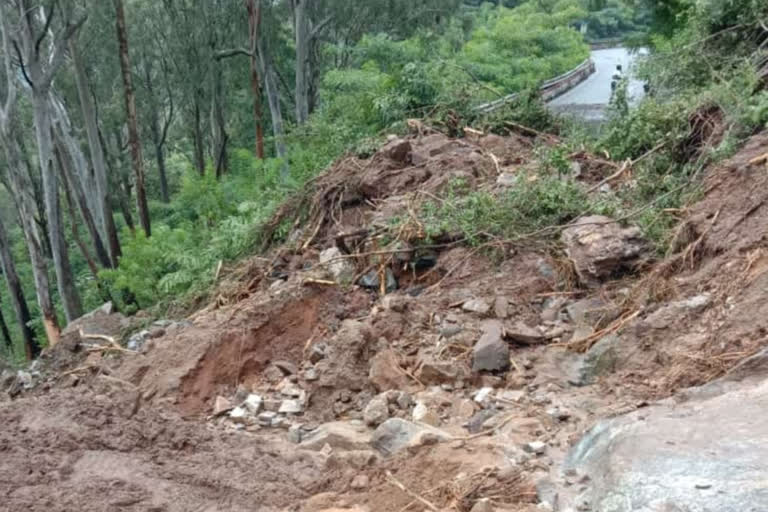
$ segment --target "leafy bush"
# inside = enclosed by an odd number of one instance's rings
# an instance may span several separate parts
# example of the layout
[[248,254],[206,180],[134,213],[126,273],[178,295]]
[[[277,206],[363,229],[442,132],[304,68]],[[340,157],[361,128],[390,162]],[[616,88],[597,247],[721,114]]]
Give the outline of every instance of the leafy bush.
[[463,182],[453,183],[442,200],[427,202],[422,209],[422,219],[429,237],[433,238],[448,233],[460,233],[471,244],[476,245],[487,240],[489,236],[512,239],[548,226],[559,225],[591,211],[592,205],[584,190],[574,182],[562,179],[555,175],[544,175],[528,180],[524,175],[518,178],[517,183],[499,195],[484,191],[469,191]]

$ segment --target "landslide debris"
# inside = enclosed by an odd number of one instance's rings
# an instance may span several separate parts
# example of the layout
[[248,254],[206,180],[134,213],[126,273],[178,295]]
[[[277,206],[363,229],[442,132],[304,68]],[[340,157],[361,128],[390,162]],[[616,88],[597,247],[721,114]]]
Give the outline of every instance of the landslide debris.
[[[693,429],[705,440],[721,427],[764,447],[761,430],[751,430],[747,422],[762,420],[759,406],[743,418],[725,393],[759,403],[765,364],[753,363],[730,370],[765,347],[768,256],[765,246],[767,172],[755,159],[767,151],[768,134],[756,135],[732,160],[707,170],[700,200],[688,209],[671,254],[659,259],[635,227],[606,218],[582,217],[563,227],[560,243],[499,245],[494,253],[467,246],[450,231],[427,241],[418,211],[425,201],[437,201],[457,177],[472,188],[499,193],[535,167],[535,141],[522,137],[472,134],[458,141],[436,133],[391,139],[369,159],[344,157],[277,213],[269,227],[294,226],[287,242],[271,248],[267,259],[252,260],[221,285],[212,303],[181,322],[138,323],[105,309],[69,329],[69,338],[29,371],[3,370],[2,385],[14,395],[0,404],[0,493],[10,510],[198,510],[387,511],[414,508],[434,510],[603,510],[617,493],[637,495],[639,503],[655,493],[653,483],[667,462],[696,478],[673,480],[668,506],[690,507],[719,489],[739,503],[764,499],[723,483],[725,471],[737,481],[752,482],[733,465],[711,463],[712,475],[693,474],[695,439],[678,451],[653,440]],[[615,165],[585,154],[573,154],[579,171],[562,178],[590,191],[615,172]],[[660,463],[594,475],[614,457],[643,461],[631,452],[640,448]],[[614,430],[625,450],[612,455],[601,447]],[[738,439],[710,456],[717,462],[730,455]],[[658,404],[682,389],[709,384],[700,390]]]

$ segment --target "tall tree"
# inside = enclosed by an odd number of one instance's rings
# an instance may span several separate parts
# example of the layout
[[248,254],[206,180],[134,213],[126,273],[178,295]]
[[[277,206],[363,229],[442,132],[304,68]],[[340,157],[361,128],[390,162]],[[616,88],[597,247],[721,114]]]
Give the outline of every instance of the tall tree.
[[117,38],[119,45],[120,63],[124,89],[125,105],[132,162],[134,170],[136,197],[140,223],[147,237],[151,236],[151,228],[149,211],[146,193],[144,165],[137,118],[136,104],[133,85],[127,32],[124,9],[122,0],[113,0],[115,9]]
[[[8,29],[6,6],[0,4],[0,32],[3,54],[3,68],[5,76],[5,100],[0,109],[0,142],[8,164],[6,184],[13,199],[29,253],[38,304],[43,318],[43,322],[49,345],[56,345],[60,336],[60,328],[50,291],[47,262],[44,253],[43,235],[35,219],[37,210],[34,187],[29,170],[27,160],[24,156],[19,140],[17,116],[17,88],[16,71],[11,64],[11,44]],[[33,357],[39,352],[39,346],[30,334],[23,331],[27,357]],[[25,302],[19,304],[18,316],[23,330],[29,322],[22,319],[29,315],[23,311]],[[7,277],[12,272],[6,272]]]
[[[44,15],[37,15],[38,11],[30,0],[18,0],[19,28],[20,64],[31,93],[39,162],[42,177],[46,216],[58,288],[67,321],[71,321],[82,315],[82,306],[75,285],[66,240],[63,233],[59,197],[59,186],[53,163],[52,120],[50,94],[54,77],[63,64],[69,39],[74,36],[87,18],[84,14],[74,19],[69,16],[66,10],[60,9],[63,27],[56,35],[52,29],[56,3],[52,3]],[[43,44],[46,38],[52,38],[48,45]]]
[[0,264],[6,281],[15,315],[21,331],[27,360],[34,358],[39,352],[39,347],[34,332],[29,325],[31,317],[21,284],[11,252],[9,238],[2,219],[0,217]]
[[96,200],[95,214],[101,236],[108,244],[109,254],[112,267],[117,267],[121,253],[120,244],[110,202],[108,184],[106,160],[103,147],[100,139],[96,111],[87,76],[84,62],[80,52],[77,39],[73,37],[70,41],[69,45],[79,100],[84,121],[93,170],[95,189],[92,193]]

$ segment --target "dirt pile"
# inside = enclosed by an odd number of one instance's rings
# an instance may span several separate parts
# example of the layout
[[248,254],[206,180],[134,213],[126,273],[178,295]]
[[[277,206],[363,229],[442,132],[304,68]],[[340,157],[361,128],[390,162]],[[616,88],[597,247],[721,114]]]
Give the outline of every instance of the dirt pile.
[[[166,510],[286,510],[310,512],[330,510],[557,510],[559,486],[584,491],[589,478],[560,468],[568,450],[597,420],[645,407],[648,401],[715,378],[766,344],[765,295],[768,254],[765,250],[766,174],[757,158],[766,151],[768,135],[757,136],[728,163],[708,172],[700,201],[689,209],[672,254],[656,263],[636,230],[604,220],[585,219],[563,238],[560,254],[519,245],[501,261],[462,245],[450,232],[426,249],[416,212],[421,201],[436,199],[455,178],[490,191],[514,185],[508,178],[534,169],[534,141],[520,136],[500,137],[472,132],[456,141],[435,133],[392,139],[368,160],[346,157],[313,182],[310,189],[280,211],[271,226],[295,226],[288,242],[230,276],[213,303],[179,324],[151,326],[132,352],[112,345],[123,333],[110,331],[97,341],[76,337],[64,348],[69,366],[51,367],[40,385],[0,405],[0,422],[9,426],[0,433],[0,491],[9,510],[43,509]],[[589,189],[599,189],[621,166],[583,154],[573,154],[573,177]],[[413,219],[391,233],[393,217]],[[100,343],[88,352],[83,343]]]

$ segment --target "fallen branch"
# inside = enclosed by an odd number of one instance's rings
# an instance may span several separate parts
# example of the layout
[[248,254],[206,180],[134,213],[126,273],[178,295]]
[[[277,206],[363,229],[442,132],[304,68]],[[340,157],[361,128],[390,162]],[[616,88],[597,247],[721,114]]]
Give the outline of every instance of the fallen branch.
[[133,354],[137,354],[138,352],[127,349],[118,344],[113,337],[100,334],[87,334],[81,329],[79,329],[79,335],[81,339],[89,339],[105,341],[110,344],[108,347],[94,346],[89,348],[88,351],[91,352],[109,350],[115,350],[115,351]]
[[447,439],[450,441],[468,441],[487,436],[492,435],[512,421],[512,420],[520,416],[518,413],[508,415],[504,420],[502,420],[499,424],[492,428],[472,435],[460,437],[454,437]]
[[620,167],[618,171],[614,173],[602,180],[598,183],[587,190],[588,194],[600,189],[603,186],[618,178],[624,174],[628,170],[630,162],[629,160],[626,160],[622,166]]
[[386,474],[387,480],[392,484],[411,497],[418,501],[432,511],[437,512],[440,510],[438,507],[418,494],[414,492],[409,489],[402,483],[394,477],[390,471],[387,471]]
[[337,286],[338,284],[337,282],[329,280],[324,280],[312,278],[308,278],[304,280],[303,281],[302,285],[315,284],[327,286]]

